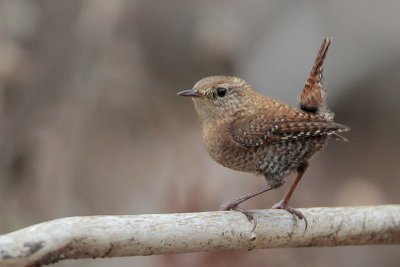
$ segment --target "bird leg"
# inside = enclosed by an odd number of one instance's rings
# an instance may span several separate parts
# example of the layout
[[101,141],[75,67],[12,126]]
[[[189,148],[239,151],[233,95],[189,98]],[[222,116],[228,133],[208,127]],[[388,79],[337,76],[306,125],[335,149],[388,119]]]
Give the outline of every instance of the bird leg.
[[277,209],[283,209],[289,212],[294,215],[300,220],[304,219],[305,223],[305,228],[307,231],[308,223],[308,222],[306,218],[303,213],[299,210],[289,206],[288,207],[288,203],[292,195],[301,179],[307,168],[308,167],[308,163],[303,163],[298,167],[297,171],[297,175],[295,180],[291,186],[289,190],[284,196],[281,201],[272,206],[272,208]]
[[220,209],[221,211],[225,211],[235,209],[237,208],[239,204],[248,200],[249,199],[268,191],[272,189],[272,187],[268,186],[266,186],[262,188],[249,194],[245,195],[235,199],[233,199],[226,203],[227,204],[222,205]]
[[242,213],[247,217],[249,221],[254,221],[254,225],[253,230],[254,230],[257,224],[255,219],[253,215],[249,210],[239,207],[238,206],[238,205],[247,200],[263,193],[268,191],[272,189],[272,187],[268,186],[266,186],[258,190],[248,194],[235,199],[233,199],[221,206],[220,211],[236,210]]

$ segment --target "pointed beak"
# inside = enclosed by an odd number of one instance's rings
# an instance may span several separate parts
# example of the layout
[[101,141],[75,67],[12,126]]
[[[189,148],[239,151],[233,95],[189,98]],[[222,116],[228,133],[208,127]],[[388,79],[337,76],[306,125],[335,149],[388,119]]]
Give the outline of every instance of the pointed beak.
[[185,90],[178,93],[176,94],[179,96],[194,97],[200,97],[201,95],[197,90],[193,89],[188,89],[190,90]]

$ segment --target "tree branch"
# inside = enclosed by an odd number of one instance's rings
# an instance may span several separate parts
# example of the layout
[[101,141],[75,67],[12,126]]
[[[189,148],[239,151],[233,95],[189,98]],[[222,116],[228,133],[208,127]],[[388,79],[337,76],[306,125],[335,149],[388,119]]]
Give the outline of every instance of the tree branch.
[[0,266],[38,266],[66,259],[132,256],[203,251],[226,249],[230,250],[243,249],[256,249],[278,247],[329,246],[380,244],[400,244],[400,205],[387,205],[383,206],[334,208],[311,208],[302,210],[309,221],[308,231],[304,230],[304,223],[283,210],[262,210],[254,211],[258,223],[255,231],[251,232],[253,226],[244,215],[238,212],[213,212],[174,214],[163,214],[120,216],[100,216],[63,218],[35,225],[4,235],[0,237]]

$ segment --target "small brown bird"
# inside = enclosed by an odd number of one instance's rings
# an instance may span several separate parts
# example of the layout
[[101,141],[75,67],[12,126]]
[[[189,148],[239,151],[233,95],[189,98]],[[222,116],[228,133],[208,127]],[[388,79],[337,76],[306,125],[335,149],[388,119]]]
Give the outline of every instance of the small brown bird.
[[333,122],[333,115],[327,107],[326,98],[326,93],[322,80],[322,66],[331,38],[325,38],[309,77],[300,98],[300,109],[292,107],[279,101],[254,91],[252,87],[242,79],[236,77],[216,76],[204,78],[195,84],[193,89],[180,92],[177,95],[192,97],[202,126],[203,140],[210,156],[216,161],[226,167],[236,170],[265,176],[268,185],[254,192],[232,200],[222,206],[221,210],[236,209],[243,212],[250,220],[254,218],[249,211],[239,208],[239,204],[259,194],[279,187],[284,184],[286,176],[293,172],[297,172],[297,176],[293,184],[280,202],[274,205],[273,208],[284,209],[295,215],[300,219],[304,219],[307,227],[307,221],[301,211],[287,205],[296,187],[307,168],[310,157],[323,148],[331,138],[345,140],[339,133],[350,130],[345,126]]

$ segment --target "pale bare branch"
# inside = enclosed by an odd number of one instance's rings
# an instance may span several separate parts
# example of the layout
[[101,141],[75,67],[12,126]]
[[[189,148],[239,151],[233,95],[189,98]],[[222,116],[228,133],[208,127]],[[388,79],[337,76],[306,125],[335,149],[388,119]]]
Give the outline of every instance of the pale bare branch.
[[283,210],[264,210],[254,211],[258,223],[255,231],[251,232],[253,226],[244,215],[238,212],[216,212],[114,216],[72,217],[59,219],[35,225],[4,235],[0,237],[0,266],[38,266],[66,259],[131,256],[176,253],[218,250],[258,249],[284,247],[331,246],[385,244],[400,244],[400,205],[387,205],[383,206],[332,208],[318,208],[302,209],[309,222],[308,231],[304,230],[304,223]]

